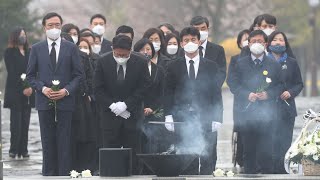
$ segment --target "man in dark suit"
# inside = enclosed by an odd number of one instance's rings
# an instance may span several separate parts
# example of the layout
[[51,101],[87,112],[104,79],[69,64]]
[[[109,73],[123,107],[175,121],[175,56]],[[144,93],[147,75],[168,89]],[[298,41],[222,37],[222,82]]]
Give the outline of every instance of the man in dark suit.
[[142,121],[143,123],[143,100],[146,93],[151,84],[148,70],[147,61],[141,58],[141,56],[131,53],[132,39],[125,35],[119,35],[114,37],[112,42],[113,50],[112,52],[106,54],[99,59],[96,69],[94,80],[95,93],[97,101],[101,110],[100,115],[100,126],[103,132],[103,147],[108,148],[119,148],[121,147],[132,148],[133,152],[133,173],[136,174],[140,173],[135,154],[140,152],[140,141],[139,143]]
[[[165,114],[166,128],[170,131],[177,131],[178,137],[177,149],[186,148],[187,151],[194,148],[198,149],[199,151],[191,153],[199,153],[200,157],[201,168],[199,173],[199,161],[193,162],[191,166],[186,172],[188,174],[211,174],[215,168],[216,161],[215,160],[216,155],[217,129],[220,125],[219,120],[217,115],[219,103],[219,86],[217,85],[218,77],[218,65],[214,62],[199,56],[198,46],[201,44],[200,39],[200,32],[194,27],[187,27],[182,30],[180,34],[181,43],[180,44],[184,49],[185,55],[169,64],[165,84]],[[175,127],[172,122],[183,122]],[[203,142],[199,146],[198,142]]]
[[[244,153],[243,151],[244,167],[245,173],[250,174],[259,173],[272,173],[272,125],[277,118],[276,115],[276,101],[283,89],[280,76],[280,65],[266,56],[264,52],[266,47],[267,37],[265,33],[261,30],[257,30],[250,33],[249,38],[250,56],[243,57],[236,63],[236,67],[234,69],[234,75],[228,77],[228,82],[230,89],[238,98],[237,103],[235,106],[239,111],[243,112],[242,123],[243,139]],[[257,165],[261,169],[256,169]]]
[[[43,162],[42,175],[47,176],[61,175],[65,176],[69,174],[70,170],[71,157],[70,144],[71,129],[72,111],[74,110],[75,102],[74,96],[83,72],[80,63],[79,51],[76,45],[60,38],[62,19],[60,15],[56,13],[48,13],[43,19],[42,23],[44,31],[46,32],[47,39],[32,46],[27,72],[27,78],[32,86],[36,91],[36,106],[39,116],[43,154]],[[59,86],[60,91],[52,91],[53,80],[59,80],[60,82]],[[49,105],[50,101],[56,101],[56,108]]]
[[101,14],[96,14],[92,16],[90,20],[90,28],[92,31],[100,36],[101,36],[101,49],[99,53],[100,55],[108,52],[112,51],[111,45],[112,45],[110,41],[104,38],[103,35],[105,33],[106,23],[106,17]]

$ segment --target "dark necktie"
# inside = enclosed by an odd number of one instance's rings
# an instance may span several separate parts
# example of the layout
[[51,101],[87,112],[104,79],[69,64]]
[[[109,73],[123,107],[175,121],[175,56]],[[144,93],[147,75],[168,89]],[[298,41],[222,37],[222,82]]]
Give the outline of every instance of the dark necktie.
[[124,79],[124,73],[123,66],[121,65],[119,65],[118,73],[117,78],[118,81],[123,81]]
[[255,64],[255,67],[258,68],[259,68],[261,63],[260,59],[256,59],[254,60]]
[[203,47],[201,46],[199,46],[199,53],[200,57],[203,57]]
[[56,43],[54,42],[50,45],[52,46],[50,54],[50,59],[54,70],[56,67],[56,52],[55,47]]
[[194,61],[193,60],[189,60],[190,65],[189,68],[189,77],[191,80],[195,80],[195,76]]

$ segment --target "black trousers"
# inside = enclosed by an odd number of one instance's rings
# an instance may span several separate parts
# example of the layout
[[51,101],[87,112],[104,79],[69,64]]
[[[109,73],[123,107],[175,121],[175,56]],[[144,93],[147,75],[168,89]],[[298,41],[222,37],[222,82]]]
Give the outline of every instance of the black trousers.
[[268,174],[272,173],[272,143],[272,120],[257,120],[254,122],[250,122],[246,123],[246,127],[243,130],[243,154],[244,170],[246,174],[254,174],[259,173]]
[[23,155],[28,153],[28,147],[27,149],[28,143],[28,134],[30,121],[31,107],[26,105],[27,106],[24,106],[20,109],[10,109],[10,133],[11,131],[10,146],[9,153],[17,154],[19,155]]
[[67,111],[57,110],[56,114],[57,116],[57,122],[55,122],[55,113],[54,109],[49,110],[44,110],[38,111],[40,124],[41,138],[43,151],[43,155],[42,176],[68,176],[71,169],[71,141],[70,143],[71,137],[71,131],[72,111]]
[[112,128],[107,129],[103,129],[103,147],[106,148],[122,148],[120,147],[127,148],[132,148],[132,173],[135,175],[141,174],[142,168],[141,164],[138,161],[136,154],[141,153],[141,142],[140,144],[141,136],[141,131],[133,128],[132,129],[127,128],[123,125],[125,120],[120,120],[118,121],[122,121],[122,125]]
[[274,129],[273,148],[274,172],[272,173],[279,174],[287,174],[284,167],[284,158],[287,151],[290,148],[292,140],[295,117],[289,117],[287,113],[286,115],[282,115],[281,119],[278,120],[274,125]]

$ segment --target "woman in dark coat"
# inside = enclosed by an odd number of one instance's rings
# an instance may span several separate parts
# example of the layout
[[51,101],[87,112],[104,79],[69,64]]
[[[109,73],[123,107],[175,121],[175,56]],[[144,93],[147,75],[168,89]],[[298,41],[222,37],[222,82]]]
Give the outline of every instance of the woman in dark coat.
[[[233,111],[233,118],[234,122],[232,139],[233,149],[233,156],[232,160],[233,160],[234,167],[235,167],[237,163],[240,167],[243,167],[243,148],[241,134],[241,118],[242,116],[238,109],[235,108],[238,102],[239,101],[237,96],[234,96]],[[237,44],[239,49],[241,50],[246,47],[248,46],[248,38],[250,31],[246,29],[241,31],[240,31],[237,37]],[[230,62],[228,70],[228,78],[232,79],[231,77],[233,76],[237,62],[240,58],[240,54],[239,54],[232,56]],[[227,81],[227,82],[229,86],[228,80]]]
[[19,27],[11,32],[9,39],[8,48],[5,50],[4,57],[6,68],[8,73],[5,90],[4,104],[4,108],[10,108],[10,130],[11,134],[10,143],[9,156],[14,159],[16,156],[25,158],[29,158],[28,149],[28,133],[30,121],[31,108],[35,106],[33,93],[33,89],[29,85],[25,77],[28,61],[30,51],[27,39],[26,31],[23,28]]
[[299,66],[298,65],[297,60],[292,57],[290,57],[288,53],[289,47],[288,41],[286,36],[283,32],[277,31],[273,31],[268,38],[268,56],[278,62],[281,66],[281,79],[284,85],[284,88],[281,95],[278,99],[278,119],[273,128],[274,132],[273,145],[274,149],[273,151],[274,165],[273,169],[275,174],[286,174],[284,166],[284,157],[292,142],[293,131],[295,120],[297,113],[295,102],[295,97],[299,95],[303,88],[303,83]]
[[165,129],[163,125],[154,124],[149,124],[150,121],[163,121],[162,111],[163,105],[162,98],[163,100],[164,80],[164,71],[162,67],[158,65],[156,65],[154,61],[154,57],[156,53],[154,49],[153,44],[149,39],[143,38],[136,43],[134,47],[134,51],[139,52],[148,58],[149,62],[148,65],[150,76],[152,80],[152,85],[145,97],[144,106],[144,110],[145,120],[143,126],[143,132],[145,136],[143,138],[143,149],[145,153],[157,153],[165,150],[167,148],[161,148],[164,144],[162,141],[164,129]]

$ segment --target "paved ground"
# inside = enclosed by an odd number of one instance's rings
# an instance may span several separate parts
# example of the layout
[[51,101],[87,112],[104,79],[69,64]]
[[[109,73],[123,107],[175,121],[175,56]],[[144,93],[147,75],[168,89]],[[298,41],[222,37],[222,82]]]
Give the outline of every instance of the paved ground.
[[[29,147],[30,159],[26,160],[22,159],[10,159],[8,156],[9,142],[10,138],[9,123],[9,111],[6,109],[2,109],[2,130],[3,154],[2,154],[4,165],[4,175],[5,179],[39,179],[43,178],[40,174],[41,170],[42,156],[41,150],[40,133],[37,113],[34,109],[32,112],[29,135]],[[222,128],[219,133],[218,138],[218,158],[217,167],[225,169],[232,169],[233,167],[231,160],[231,150],[232,120],[232,109],[233,97],[228,90],[223,93],[225,111],[224,112],[224,122]],[[312,108],[318,112],[320,109],[320,97],[312,98],[306,98],[299,97],[297,100],[297,104],[299,116],[296,119],[296,123],[295,127],[294,138],[300,130],[303,122],[301,116],[308,108]],[[143,179],[147,178],[151,179],[151,177],[134,177],[134,179]],[[57,179],[65,179],[69,177],[60,177]],[[52,177],[47,179],[58,178],[56,177]],[[279,175],[277,178],[281,179]],[[204,179],[209,177],[203,177]],[[287,176],[284,178],[288,178]]]

